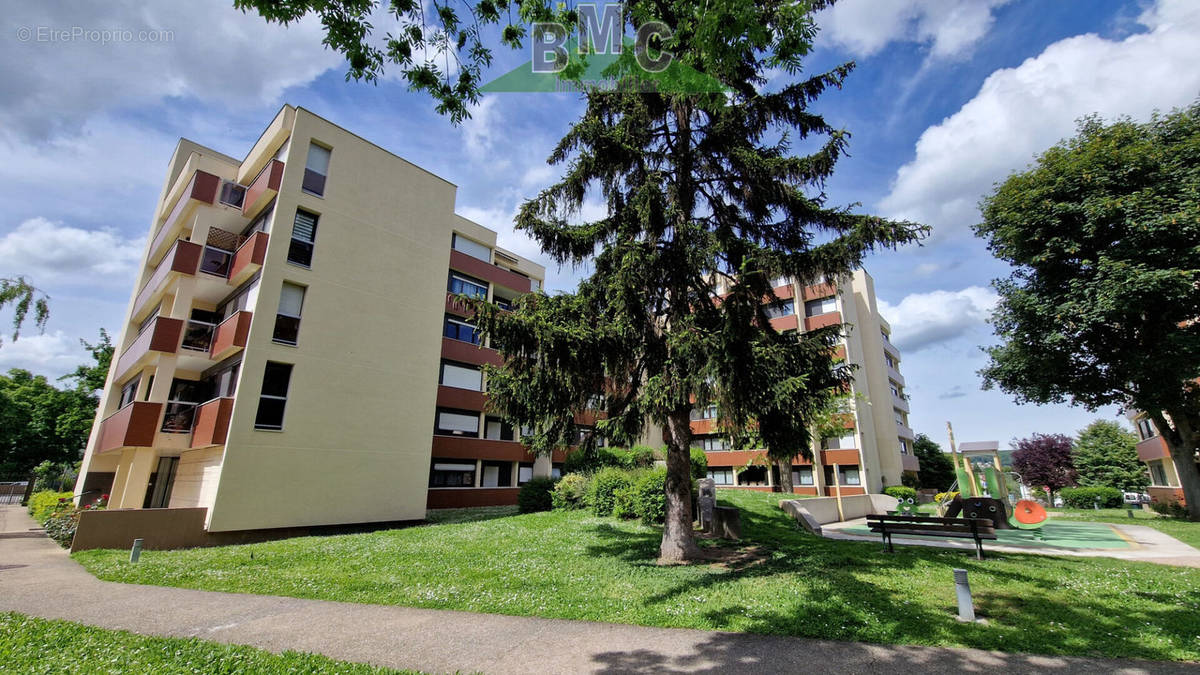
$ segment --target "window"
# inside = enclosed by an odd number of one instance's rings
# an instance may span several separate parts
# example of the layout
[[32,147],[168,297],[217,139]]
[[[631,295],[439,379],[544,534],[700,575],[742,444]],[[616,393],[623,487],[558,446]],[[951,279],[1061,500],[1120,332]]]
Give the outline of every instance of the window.
[[898,397],[902,397],[900,387],[895,383],[889,380],[889,387],[891,392],[893,396]]
[[312,259],[319,216],[303,210],[298,209],[295,216],[288,256],[288,262],[310,268]]
[[890,343],[890,339],[889,334],[881,329],[881,336],[884,342],[886,342]]
[[788,316],[795,314],[795,305],[793,299],[788,299],[769,304],[765,309],[766,315],[770,318],[778,318]]
[[209,351],[216,325],[220,323],[222,317],[216,312],[199,309],[193,309],[186,325],[181,347],[189,350],[205,352]]
[[810,317],[835,312],[837,311],[836,296],[831,296],[822,299],[807,301],[805,304],[805,316]]
[[447,290],[451,293],[458,294],[464,294],[472,298],[479,299],[486,299],[488,292],[488,286],[486,281],[481,280],[456,272],[449,273]]
[[270,219],[273,214],[274,208],[273,204],[262,211],[240,234],[244,237],[248,237],[257,232],[270,232]]
[[476,465],[474,463],[456,462],[449,460],[434,460],[431,467],[429,487],[474,487]]
[[905,420],[903,412],[897,409],[894,409],[894,413],[897,426],[906,426]]
[[444,337],[469,342],[476,345],[480,345],[482,341],[481,337],[476,330],[474,326],[467,322],[462,320],[446,316],[444,326]]
[[305,294],[305,288],[295,284],[284,282],[282,288],[273,336],[273,341],[293,345],[297,344],[299,326]]
[[909,454],[909,448],[908,441],[904,438],[899,439],[900,451],[903,454]]
[[485,438],[490,440],[515,441],[514,430],[511,424],[499,417],[487,416],[485,420]]
[[777,288],[790,285],[790,280],[785,276],[783,277],[778,277],[772,281],[772,288]]
[[692,442],[692,447],[701,449],[707,452],[722,451],[730,450],[730,444],[728,438],[721,436],[694,436]]
[[813,470],[811,466],[793,468],[792,475],[792,481],[794,486],[811,486],[815,484]]
[[1139,434],[1141,440],[1145,440],[1153,437],[1156,435],[1156,431],[1151,421],[1147,418],[1142,418],[1137,421],[1137,426]]
[[1162,460],[1157,460],[1148,463],[1151,476],[1151,484],[1158,486],[1168,486],[1167,476],[1164,469]]
[[[861,484],[859,468],[856,466],[839,466],[839,481],[841,486],[857,486]],[[832,486],[835,484],[832,466],[825,466],[825,474],[826,484]]]
[[552,464],[551,473],[551,479],[557,480],[561,478],[563,474],[563,470],[564,466],[562,463],[556,463]]
[[118,408],[123,408],[135,400],[136,393],[140,380],[140,375],[130,380],[122,387],[119,404]]
[[482,461],[481,487],[512,487],[512,462]]
[[713,480],[716,485],[734,485],[733,472],[732,468],[710,468],[708,471],[708,478]]
[[212,398],[233,397],[236,391],[237,377],[240,366],[240,361],[229,365],[218,365],[212,370],[205,372],[204,380],[209,383]]
[[706,419],[712,419],[717,417],[717,406],[714,404],[701,408],[694,408],[690,414],[690,419],[694,421]]
[[885,354],[885,361],[888,367],[894,369],[896,368],[896,362],[890,354]]
[[856,448],[856,440],[854,434],[849,434],[842,437],[831,437],[823,439],[823,449],[852,449]]
[[210,393],[211,385],[203,381],[197,381],[174,378],[172,382],[165,411],[163,423],[161,430],[168,433],[187,433],[191,431],[196,407],[211,398]]
[[219,199],[221,203],[238,208],[242,208],[246,188],[231,181],[224,181],[221,188]]
[[465,411],[439,408],[436,415],[435,434],[479,437],[479,427],[480,421],[478,413],[471,411]]
[[530,278],[531,292],[538,292],[541,288],[541,283],[538,279]]
[[282,430],[284,415],[293,365],[268,361],[265,367],[262,388],[255,421],[255,429]]
[[199,271],[216,276],[225,278],[229,276],[234,251],[208,243],[204,248],[199,267]]
[[521,463],[518,468],[518,477],[517,481],[518,485],[522,485],[530,481],[533,476],[533,463]]
[[443,361],[441,365],[439,384],[446,386],[477,391],[483,391],[482,371],[477,367],[464,364],[458,364],[453,362]]
[[452,235],[452,248],[458,251],[470,256],[488,263],[492,263],[492,250],[487,246],[461,236],[456,233]]
[[595,447],[606,447],[606,438],[595,433],[595,428],[591,426],[576,425],[575,430],[575,439],[572,445],[582,445],[587,436],[591,435]]
[[302,190],[316,196],[323,196],[325,188],[326,178],[328,172],[331,150],[310,142],[302,184]]

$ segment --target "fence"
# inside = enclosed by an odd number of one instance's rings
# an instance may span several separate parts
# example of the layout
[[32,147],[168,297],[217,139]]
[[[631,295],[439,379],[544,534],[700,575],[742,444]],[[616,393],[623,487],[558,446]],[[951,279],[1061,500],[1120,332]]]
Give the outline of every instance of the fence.
[[0,504],[19,504],[23,499],[27,486],[27,482],[23,481],[19,482],[12,482],[0,483]]

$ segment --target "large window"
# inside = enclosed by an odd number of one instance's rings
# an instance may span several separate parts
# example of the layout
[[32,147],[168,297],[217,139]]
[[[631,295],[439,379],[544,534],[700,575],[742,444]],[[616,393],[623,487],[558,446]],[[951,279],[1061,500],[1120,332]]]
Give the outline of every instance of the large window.
[[480,418],[477,412],[438,408],[436,416],[435,433],[441,435],[449,435],[479,437]]
[[221,188],[219,199],[221,203],[238,208],[242,208],[246,188],[236,183],[229,181],[224,181]]
[[1151,477],[1151,484],[1157,486],[1168,486],[1168,481],[1162,460],[1157,460],[1148,463]]
[[481,483],[481,487],[512,487],[512,470],[513,466],[511,462],[483,461],[482,464]]
[[713,404],[700,408],[693,408],[690,414],[690,419],[693,421],[708,419],[712,419],[717,417],[717,406]]
[[795,305],[793,299],[788,299],[769,304],[765,309],[766,315],[770,318],[778,318],[788,316],[795,314]]
[[329,149],[310,142],[302,185],[304,191],[317,196],[323,196],[328,172],[331,152]]
[[288,262],[310,268],[312,259],[319,216],[303,210],[298,209],[295,216],[288,256]]
[[122,408],[135,400],[137,389],[140,382],[140,375],[133,378],[124,385],[121,390],[121,395],[118,408]]
[[483,381],[481,369],[475,366],[445,361],[441,362],[439,384],[446,386],[477,391],[483,391]]
[[809,317],[835,312],[837,311],[836,297],[832,296],[822,299],[807,301],[805,304],[805,315]]
[[200,309],[193,309],[185,329],[181,344],[182,348],[195,351],[205,352],[209,351],[216,326],[221,322],[222,317],[216,312]]
[[171,433],[187,433],[191,431],[196,407],[211,398],[211,384],[204,381],[187,380],[175,378],[172,382],[165,411],[163,423],[161,431]]
[[815,484],[813,470],[811,466],[794,467],[792,473],[792,478],[793,486],[811,486]]
[[511,424],[499,417],[487,416],[485,419],[485,438],[490,440],[515,441],[514,429]]
[[[848,466],[839,466],[839,475],[840,485],[845,486],[857,486],[861,484],[859,468],[853,465]],[[828,486],[834,486],[833,466],[825,466],[825,481]]]
[[282,430],[284,416],[293,365],[275,362],[267,362],[264,372],[263,383],[255,423],[255,429],[276,430]]
[[712,479],[716,485],[734,485],[734,471],[730,468],[710,468],[707,474],[709,479]]
[[885,354],[885,361],[888,367],[894,369],[896,368],[896,363],[893,357],[889,354]]
[[824,449],[853,449],[857,447],[854,433],[841,437],[830,437],[824,438],[822,444]]
[[492,252],[490,248],[484,245],[456,234],[452,234],[452,248],[463,253],[488,263],[492,263],[491,254]]
[[277,342],[293,345],[297,344],[301,315],[305,294],[305,288],[295,284],[283,282],[278,310],[274,327],[273,340]]
[[470,297],[478,299],[486,299],[488,292],[487,282],[456,272],[449,273],[447,290],[451,293],[456,294],[464,294]]
[[477,345],[481,344],[481,337],[476,330],[474,326],[463,320],[446,316],[444,326],[444,336],[453,339],[468,342]]
[[1146,440],[1155,436],[1156,432],[1151,420],[1147,418],[1142,418],[1137,421],[1137,426],[1139,434],[1141,440]]
[[902,438],[897,440],[899,440],[900,452],[903,454],[909,454],[910,450],[908,440]]
[[429,483],[429,487],[474,487],[476,465],[472,462],[470,463],[452,460],[439,460],[435,459],[432,464]]
[[695,436],[692,440],[692,447],[701,449],[707,452],[720,451],[725,451],[730,449],[730,444],[728,438],[721,436],[714,435],[712,436]]

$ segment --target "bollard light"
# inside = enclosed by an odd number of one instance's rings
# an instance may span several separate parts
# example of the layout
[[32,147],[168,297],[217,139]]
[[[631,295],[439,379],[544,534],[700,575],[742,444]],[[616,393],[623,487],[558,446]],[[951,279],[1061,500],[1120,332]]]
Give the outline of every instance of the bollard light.
[[1134,516],[1132,509],[1127,509],[1127,516],[1133,520]]
[[965,622],[975,622],[976,618],[973,604],[973,600],[967,574],[967,570],[963,569],[953,569],[958,605],[958,620]]
[[138,563],[144,542],[143,538],[136,538],[133,543],[130,555],[130,563]]

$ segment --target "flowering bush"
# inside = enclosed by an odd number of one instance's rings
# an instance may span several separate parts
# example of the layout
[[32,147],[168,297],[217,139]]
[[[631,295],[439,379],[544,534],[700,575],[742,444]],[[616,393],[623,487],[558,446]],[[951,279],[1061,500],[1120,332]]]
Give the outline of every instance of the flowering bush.
[[577,473],[573,474],[569,473],[561,478],[555,486],[552,496],[553,510],[570,510],[584,508],[587,504],[586,499],[589,486],[588,476]]
[[69,504],[74,495],[70,492],[57,492],[48,490],[34,493],[29,500],[28,509],[31,517],[40,524],[44,525],[46,521],[57,509],[62,508],[64,504]]

